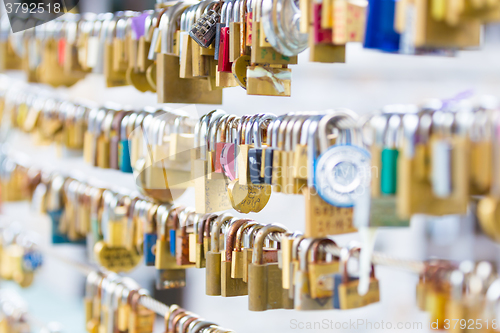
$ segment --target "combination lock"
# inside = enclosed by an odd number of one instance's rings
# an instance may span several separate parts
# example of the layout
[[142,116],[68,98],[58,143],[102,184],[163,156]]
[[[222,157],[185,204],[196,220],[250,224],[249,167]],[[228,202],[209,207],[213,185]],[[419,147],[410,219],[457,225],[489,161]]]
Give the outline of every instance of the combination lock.
[[216,34],[216,29],[217,23],[219,23],[221,18],[219,13],[213,10],[209,10],[209,11],[201,16],[193,25],[189,33],[189,34],[201,47],[207,48],[211,45],[215,38]]

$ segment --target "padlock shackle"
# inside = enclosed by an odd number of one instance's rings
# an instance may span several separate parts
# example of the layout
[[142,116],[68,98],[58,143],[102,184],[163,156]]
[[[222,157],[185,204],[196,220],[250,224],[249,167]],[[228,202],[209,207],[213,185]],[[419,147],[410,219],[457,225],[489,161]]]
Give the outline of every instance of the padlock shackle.
[[280,226],[270,224],[265,226],[261,229],[259,231],[255,239],[252,255],[252,263],[263,265],[263,252],[264,242],[268,235],[274,232],[285,233],[288,231]]
[[299,253],[298,255],[300,244],[305,238],[305,236],[303,235],[297,235],[299,236],[295,237],[292,243],[292,261],[298,261],[299,259]]
[[[320,118],[318,125],[319,149],[320,153],[327,151],[330,145],[327,137],[329,129],[332,125],[340,130],[351,130],[358,131],[357,127],[357,123],[359,116],[351,110],[347,109],[338,109],[333,112],[323,116]],[[357,144],[361,146],[364,144],[361,142]]]
[[[199,244],[203,244],[204,237],[205,233],[205,227],[209,219],[217,217],[217,215],[212,213],[207,213],[202,216],[198,224],[197,229],[198,227],[197,236],[197,243]],[[209,228],[208,231],[210,230]]]
[[85,293],[86,297],[90,297],[93,298],[97,293],[97,284],[99,277],[100,279],[100,275],[97,271],[92,271],[87,275],[85,289]]
[[248,233],[243,235],[244,240],[243,240],[245,247],[252,248],[255,240],[255,233],[257,232],[265,226],[261,224],[256,224],[250,227]]
[[224,213],[218,217],[212,225],[211,234],[211,252],[215,253],[219,253],[220,251],[220,233],[223,225],[227,223],[232,219],[234,218],[233,216],[228,214],[229,213]]
[[235,221],[230,225],[228,230],[226,236],[225,261],[231,262],[232,260],[232,253],[235,248],[236,238],[237,233],[240,228],[251,220],[252,219],[240,219]]
[[243,115],[240,119],[237,129],[237,141],[236,143],[237,145],[246,144],[245,139],[245,133],[246,125],[248,122],[250,118],[251,117],[247,115]]
[[235,249],[236,252],[241,252],[243,247],[243,236],[246,230],[253,226],[259,224],[255,221],[252,220],[248,221],[243,225],[239,228],[236,236]]
[[236,116],[236,117],[229,121],[226,127],[226,131],[224,134],[224,141],[227,142],[231,143],[235,143],[234,132],[233,130],[238,128],[238,126],[241,121],[241,117]]
[[220,216],[216,214],[211,214],[211,215],[205,222],[203,228],[204,228],[204,232],[202,234],[204,238],[211,238],[211,229],[213,225],[214,220],[218,218]]
[[397,148],[398,140],[398,135],[399,129],[401,125],[401,119],[398,115],[394,115],[389,118],[387,125],[386,131],[384,137],[384,147],[388,148],[393,149]]
[[[347,267],[349,259],[352,257],[355,252],[361,252],[361,248],[358,246],[356,246],[351,248],[346,251],[340,251],[344,253],[341,255],[342,269],[343,267],[342,274],[342,279],[343,283],[347,283],[349,280],[348,271],[348,267]],[[375,271],[373,263],[371,265],[370,278],[374,278],[375,276]]]
[[[263,129],[262,126],[266,123],[264,122],[269,121],[271,125],[273,122],[277,117],[277,116],[271,113],[268,113],[259,118],[258,121],[255,122],[253,126],[253,133],[254,147],[257,148],[261,148],[262,146]],[[267,136],[270,137],[270,133],[268,133]],[[268,141],[269,143],[269,138]]]
[[226,130],[228,126],[228,124],[232,122],[236,117],[235,115],[229,115],[222,120],[222,121],[217,124],[217,127],[215,132],[215,136],[214,140],[215,142],[214,147],[217,143],[222,142],[226,142]]
[[248,120],[245,124],[244,129],[245,140],[245,144],[248,145],[252,144],[253,139],[252,136],[253,132],[252,129],[255,123],[258,123],[259,118],[265,115],[266,114],[254,114]]
[[207,151],[213,151],[215,150],[216,138],[216,134],[220,125],[225,122],[229,115],[225,114],[222,114],[217,116],[214,120],[210,122],[209,127],[209,134],[207,138]]
[[[319,262],[319,257],[318,259],[320,248],[321,250],[321,245],[332,245],[336,247],[338,247],[337,243],[333,240],[328,238],[323,238],[325,239],[319,239],[315,241],[311,249],[311,260],[314,264],[315,263]],[[339,260],[340,260],[340,256],[333,256],[335,257]]]
[[308,256],[310,252],[310,249],[314,243],[315,239],[313,238],[305,238],[301,239],[298,245],[299,253],[298,252],[299,258],[299,267],[300,271],[304,272],[308,272]]
[[153,233],[155,230],[155,225],[154,221],[158,211],[159,205],[155,204],[150,207],[146,213],[145,219],[143,221],[143,229],[145,233]]
[[277,128],[278,131],[277,140],[275,144],[277,148],[283,150],[285,146],[286,128],[287,130],[288,123],[294,119],[295,114],[296,113],[293,112],[286,114],[281,121],[279,128]]

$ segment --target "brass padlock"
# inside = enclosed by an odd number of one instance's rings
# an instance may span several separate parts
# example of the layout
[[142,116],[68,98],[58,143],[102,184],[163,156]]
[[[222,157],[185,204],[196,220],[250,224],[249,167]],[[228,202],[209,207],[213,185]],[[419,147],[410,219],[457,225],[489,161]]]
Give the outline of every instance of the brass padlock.
[[[211,134],[216,130],[215,126],[224,115],[216,110],[209,113],[201,118],[199,123],[195,129],[195,147],[198,147],[192,151],[192,167],[193,177],[195,184],[195,204],[196,212],[201,213],[212,213],[226,210],[232,208],[226,192],[226,184],[222,174],[213,174],[209,177],[213,168],[213,160],[208,152],[216,142],[211,140]],[[215,135],[212,136],[215,140]]]
[[364,295],[358,295],[358,286],[359,282],[358,279],[349,279],[347,268],[348,261],[354,251],[359,251],[359,248],[351,248],[345,258],[342,258],[343,265],[342,266],[342,281],[338,287],[340,309],[351,309],[366,306],[380,301],[379,283],[375,276],[374,268],[373,264],[372,267],[368,292]]
[[[192,266],[193,264],[189,259],[190,254],[189,251],[190,250],[189,245],[188,227],[187,224],[190,217],[199,218],[199,215],[196,214],[193,209],[185,208],[179,214],[179,230],[176,231],[176,261],[178,265],[188,265]],[[193,228],[191,224],[190,229]]]
[[[308,268],[308,256],[315,240],[310,238],[299,239],[297,242],[297,249],[299,249],[298,258],[299,256],[298,268],[294,268],[295,272],[294,281],[294,308],[297,310],[328,310],[333,309],[333,301],[326,301],[323,299],[312,298],[310,292],[310,284]],[[328,300],[332,300],[329,297]]]
[[211,230],[211,248],[206,255],[206,294],[212,296],[221,296],[221,270],[222,254],[220,250],[220,235],[222,227],[230,221],[234,217],[228,214],[222,214],[215,220]]
[[[198,233],[196,241],[196,256],[195,260],[196,268],[202,268],[206,267],[206,253],[205,249],[209,247],[210,242],[209,241],[209,232],[211,224],[219,215],[213,214],[205,214],[198,226]],[[208,237],[205,237],[205,230],[208,230]],[[204,240],[207,239],[207,242]]]
[[327,260],[325,251],[323,250],[322,256],[320,258],[320,251],[322,246],[332,245],[336,247],[336,243],[332,240],[327,238],[327,239],[318,240],[313,245],[311,249],[311,260],[308,264],[310,287],[310,293],[312,298],[318,298],[325,299],[333,297],[333,289],[326,285],[322,276],[332,276],[334,274],[339,272],[339,257]]
[[253,226],[259,224],[254,221],[248,221],[243,225],[239,228],[236,236],[235,247],[233,251],[232,257],[231,278],[243,278],[244,274],[244,266],[248,266],[248,262],[244,262],[243,251],[243,236],[246,230]]
[[166,289],[184,287],[186,282],[186,270],[181,266],[177,265],[176,258],[170,253],[170,245],[168,239],[169,236],[168,221],[176,218],[179,207],[172,207],[158,216],[157,217],[157,228],[158,236],[156,246],[155,266],[157,270],[157,275],[156,284],[157,289]]
[[282,287],[282,273],[277,262],[269,263],[265,263],[263,259],[263,249],[265,239],[272,233],[285,233],[287,229],[274,225],[267,225],[259,231],[254,243],[252,258],[252,262],[249,266],[249,280],[248,284],[249,292],[249,311],[263,311],[272,309],[287,308],[292,308],[293,306],[289,298],[288,291]]
[[239,228],[250,220],[246,219],[239,219],[237,220],[232,220],[225,235],[226,240],[225,243],[225,249],[222,254],[223,255],[221,265],[221,296],[225,297],[242,296],[248,294],[247,284],[240,278],[231,278],[232,254],[235,247],[236,236]]
[[102,110],[98,117],[104,112],[104,114],[102,117],[102,121],[97,120],[96,125],[99,128],[96,128],[96,155],[95,166],[102,168],[109,168],[110,137],[109,136],[111,130],[112,120],[114,115],[114,111],[110,110]]
[[[161,36],[161,52],[157,54],[157,87],[158,101],[162,103],[169,102],[171,103],[182,102],[209,104],[222,104],[222,90],[210,90],[210,86],[209,81],[205,78],[186,79],[180,77],[180,63],[179,58],[175,53],[175,41],[174,36],[181,18],[182,14],[189,5],[184,3],[180,3],[173,6],[161,16],[159,28]],[[192,59],[190,63],[192,65]]]
[[140,304],[139,303],[141,297],[148,294],[145,289],[140,289],[140,290],[132,294],[130,304],[130,310],[129,319],[128,332],[133,333],[152,333],[155,320],[156,316],[154,312]]

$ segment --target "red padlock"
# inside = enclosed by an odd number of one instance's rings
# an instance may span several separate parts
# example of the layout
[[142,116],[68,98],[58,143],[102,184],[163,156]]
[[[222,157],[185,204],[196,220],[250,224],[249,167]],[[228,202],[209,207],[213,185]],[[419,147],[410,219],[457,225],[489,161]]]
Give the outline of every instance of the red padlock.
[[314,44],[332,44],[332,29],[325,29],[321,27],[321,21],[322,3],[313,3],[313,23],[312,21]]
[[221,19],[221,27],[219,43],[218,64],[218,72],[227,72],[232,73],[232,62],[229,61],[229,48],[230,44],[229,31],[229,23],[231,18],[232,10],[232,4],[230,1],[227,5],[226,11]]

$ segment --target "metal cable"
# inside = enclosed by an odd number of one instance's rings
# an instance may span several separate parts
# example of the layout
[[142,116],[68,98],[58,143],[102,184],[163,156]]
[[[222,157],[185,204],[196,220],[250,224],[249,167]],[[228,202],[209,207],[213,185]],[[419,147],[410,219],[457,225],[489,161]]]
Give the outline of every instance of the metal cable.
[[[90,265],[76,261],[72,259],[61,256],[49,250],[44,250],[43,252],[48,255],[65,263],[75,268],[80,272],[85,275],[87,275],[99,269],[102,273],[102,269],[95,268]],[[150,310],[163,317],[170,313],[170,308],[167,304],[162,303],[151,297],[146,295],[140,296],[139,302],[140,304]],[[108,272],[104,272],[105,276]],[[222,330],[219,326],[216,327]]]
[[[391,256],[386,254],[374,252],[372,256],[372,263],[376,265],[391,266],[396,267],[414,272],[419,274],[424,272],[425,268],[425,262],[416,260],[404,259]],[[325,246],[326,251],[336,256],[340,256],[341,248],[332,245]],[[276,233],[270,233],[269,238],[274,241],[280,241],[285,235],[285,233],[274,232]],[[357,257],[360,253],[356,252],[352,254]]]
[[170,313],[170,309],[167,305],[160,302],[148,296],[143,296],[139,299],[139,303],[143,306],[153,311],[159,315],[163,317]]

